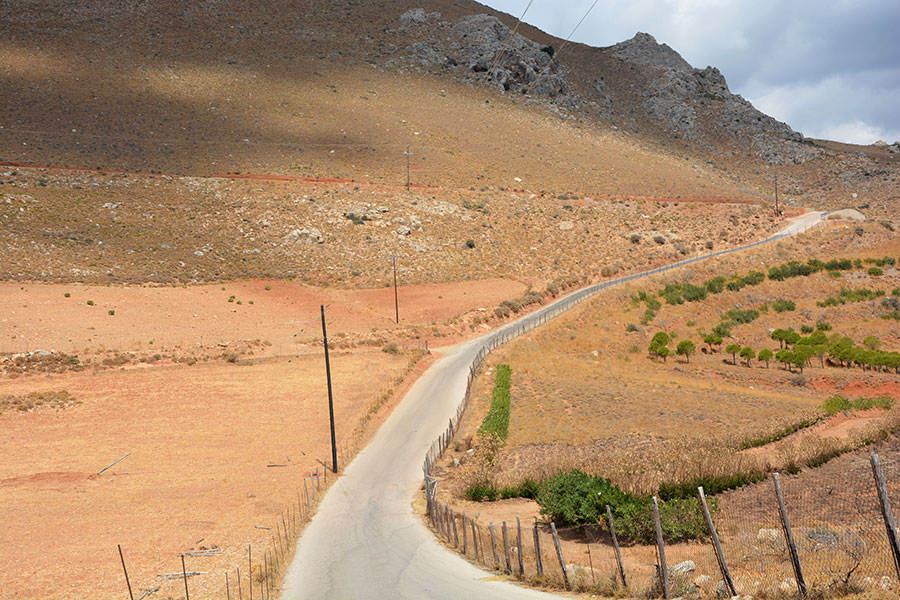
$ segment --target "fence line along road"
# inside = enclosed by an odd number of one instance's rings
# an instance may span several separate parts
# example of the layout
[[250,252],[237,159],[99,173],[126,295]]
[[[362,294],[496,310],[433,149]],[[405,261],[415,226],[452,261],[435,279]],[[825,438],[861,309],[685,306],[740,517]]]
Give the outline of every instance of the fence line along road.
[[781,232],[761,241],[680,261],[670,265],[596,284],[570,294],[496,331],[459,346],[454,353],[445,356],[421,376],[368,445],[359,454],[325,496],[316,515],[299,540],[296,553],[285,577],[282,596],[285,600],[309,599],[420,598],[455,600],[466,597],[505,600],[558,597],[504,582],[484,580],[490,575],[440,545],[421,520],[413,503],[422,487],[423,454],[426,476],[434,459],[445,450],[464,410],[466,394],[474,370],[492,349],[558,315],[606,288],[678,268],[709,258],[773,242],[809,229],[828,213],[810,213]]

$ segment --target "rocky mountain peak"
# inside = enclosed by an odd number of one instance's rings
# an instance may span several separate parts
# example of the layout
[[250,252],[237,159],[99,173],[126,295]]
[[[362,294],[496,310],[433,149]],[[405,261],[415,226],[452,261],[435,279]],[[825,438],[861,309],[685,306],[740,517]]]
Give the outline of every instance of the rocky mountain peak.
[[652,66],[668,70],[687,72],[693,71],[693,67],[676,51],[666,44],[660,44],[651,34],[639,32],[630,39],[616,44],[612,48],[613,55],[621,60],[638,64]]

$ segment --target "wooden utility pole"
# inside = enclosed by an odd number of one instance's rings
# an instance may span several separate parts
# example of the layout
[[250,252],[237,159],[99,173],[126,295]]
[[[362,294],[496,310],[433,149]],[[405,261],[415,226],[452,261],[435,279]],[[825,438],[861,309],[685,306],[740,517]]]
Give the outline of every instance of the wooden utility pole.
[[775,189],[775,212],[776,216],[780,215],[778,199],[778,187],[777,174],[776,172],[774,181]]
[[390,256],[392,260],[393,274],[394,289],[395,303],[395,321],[398,325],[399,323],[398,291],[396,261],[397,255],[392,254]]
[[408,192],[410,189],[410,156],[411,158],[410,146],[408,145],[405,153],[406,157],[406,188]]
[[333,395],[330,368],[329,351],[328,346],[324,305],[320,305],[325,359],[329,412],[330,426],[332,453],[332,471],[337,474],[337,455],[335,433],[333,402]]

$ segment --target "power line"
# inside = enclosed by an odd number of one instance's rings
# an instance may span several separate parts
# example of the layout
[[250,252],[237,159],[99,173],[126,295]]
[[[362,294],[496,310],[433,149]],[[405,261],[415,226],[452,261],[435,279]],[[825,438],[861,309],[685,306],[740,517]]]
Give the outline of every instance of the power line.
[[520,26],[525,15],[535,0],[529,0],[528,4],[504,43],[487,72],[489,77],[498,65],[508,45]]
[[[555,54],[556,58],[566,46],[575,32],[580,26],[596,5],[598,4],[599,0],[594,0],[594,1],[586,12],[573,29]],[[526,91],[525,94],[529,94],[536,83],[549,67],[552,63],[554,57],[551,58],[537,76]]]

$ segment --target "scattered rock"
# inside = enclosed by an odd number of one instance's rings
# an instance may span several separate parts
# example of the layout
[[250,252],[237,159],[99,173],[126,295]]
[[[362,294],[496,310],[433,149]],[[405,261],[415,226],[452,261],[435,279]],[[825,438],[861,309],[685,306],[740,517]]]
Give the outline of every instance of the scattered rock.
[[711,577],[707,575],[700,575],[693,580],[694,585],[698,587],[702,586],[706,584],[711,581]]
[[399,225],[393,232],[393,233],[398,235],[407,236],[411,234],[411,229],[408,227],[404,225]]
[[284,242],[289,243],[305,244],[309,245],[316,244],[320,244],[324,243],[324,239],[318,229],[315,228],[305,229],[295,229],[287,233],[283,238]]
[[796,593],[798,589],[796,579],[788,577],[779,583],[778,589],[783,593]]
[[757,536],[757,541],[761,542],[772,543],[776,543],[780,542],[782,538],[782,534],[779,530],[775,529],[759,529]]
[[407,11],[400,16],[399,20],[403,23],[417,25],[422,25],[427,24],[428,18],[425,12],[424,8],[414,8]]
[[669,568],[669,572],[675,575],[681,575],[689,573],[695,571],[697,565],[692,561],[688,560],[677,564]]
[[564,231],[571,230],[574,228],[574,223],[570,221],[564,221],[559,224],[559,229]]

